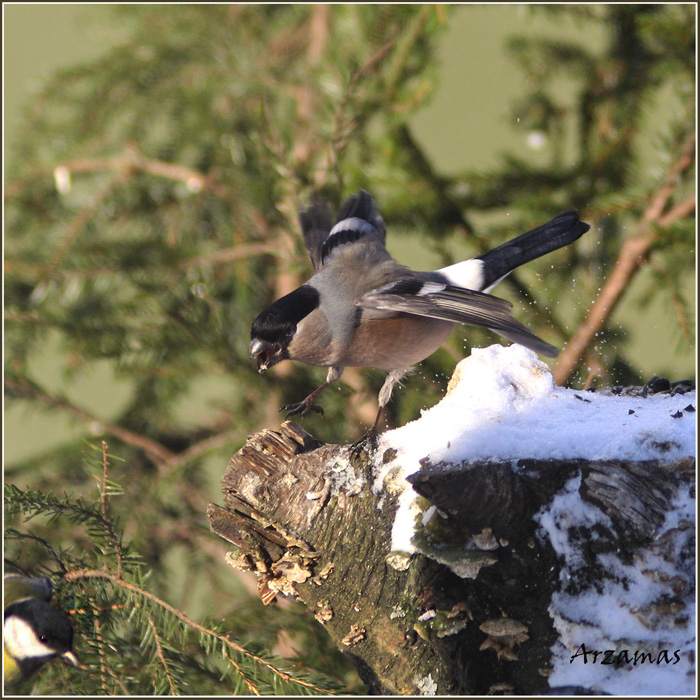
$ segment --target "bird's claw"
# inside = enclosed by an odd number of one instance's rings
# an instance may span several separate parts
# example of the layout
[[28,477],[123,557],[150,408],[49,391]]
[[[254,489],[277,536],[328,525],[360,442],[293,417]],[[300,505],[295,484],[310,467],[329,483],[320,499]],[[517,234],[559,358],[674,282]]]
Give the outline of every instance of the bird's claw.
[[350,452],[351,456],[359,457],[363,450],[369,454],[370,454],[376,450],[378,443],[378,434],[376,428],[372,427],[360,438],[355,442],[350,445]]
[[287,411],[285,419],[288,419],[292,416],[300,414],[302,418],[306,417],[310,412],[315,412],[323,415],[323,408],[319,405],[304,400],[300,402],[283,406],[280,408],[280,412]]

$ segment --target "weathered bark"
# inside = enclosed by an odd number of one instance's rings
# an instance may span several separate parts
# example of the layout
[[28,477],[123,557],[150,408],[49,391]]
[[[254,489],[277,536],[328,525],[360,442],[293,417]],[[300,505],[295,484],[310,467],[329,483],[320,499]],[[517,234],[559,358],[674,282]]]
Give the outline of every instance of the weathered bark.
[[[257,571],[262,599],[269,604],[278,593],[296,595],[325,627],[338,647],[351,657],[372,692],[386,694],[477,694],[505,692],[540,694],[548,691],[551,648],[557,634],[547,610],[558,587],[560,563],[549,541],[535,535],[534,513],[547,504],[572,476],[581,475],[580,497],[607,513],[613,525],[603,538],[581,538],[582,555],[603,542],[631,560],[638,545],[652,540],[680,485],[694,480],[694,459],[668,464],[649,462],[521,461],[516,464],[484,463],[451,466],[427,465],[409,479],[414,489],[438,509],[439,515],[418,529],[414,542],[421,554],[390,553],[393,519],[404,480],[392,491],[391,478],[376,493],[372,488],[372,464],[366,453],[352,454],[347,447],[322,444],[289,421],[277,431],[266,430],[252,436],[232,460],[223,477],[224,508],[211,504],[208,513],[211,529],[241,550],[229,563]],[[395,457],[389,452],[374,459],[387,463]]]

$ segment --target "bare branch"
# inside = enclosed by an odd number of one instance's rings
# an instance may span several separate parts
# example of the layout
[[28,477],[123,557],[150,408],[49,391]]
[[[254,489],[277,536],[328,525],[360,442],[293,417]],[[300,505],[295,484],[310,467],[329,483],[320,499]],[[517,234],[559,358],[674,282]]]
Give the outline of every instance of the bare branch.
[[15,196],[22,192],[29,182],[35,182],[38,177],[63,173],[63,177],[78,174],[90,174],[104,172],[116,172],[126,179],[136,173],[147,173],[165,179],[183,183],[192,194],[207,190],[223,197],[229,196],[229,190],[213,179],[187,166],[147,158],[141,154],[135,142],[129,142],[123,155],[109,157],[83,158],[66,161],[54,165],[49,172],[46,168],[33,172],[26,178],[15,180],[6,187],[4,194],[6,200]]
[[89,423],[98,422],[106,432],[112,434],[127,444],[142,449],[146,454],[156,465],[160,470],[177,455],[155,441],[115,424],[103,420],[84,409],[72,403],[37,386],[15,380],[5,376],[5,387],[26,398],[38,401],[47,405],[59,408],[76,416]]
[[177,469],[181,466],[205,453],[229,442],[241,439],[242,435],[241,431],[237,430],[232,430],[225,432],[213,435],[194,444],[184,451],[175,455],[166,463],[165,467],[169,470]]
[[641,268],[658,237],[658,229],[667,228],[679,218],[691,214],[695,208],[695,194],[663,213],[677,186],[679,175],[691,166],[695,158],[695,130],[693,129],[682,144],[680,156],[671,166],[664,181],[653,195],[632,236],[623,243],[612,271],[585,319],[562,352],[553,373],[556,384],[562,385],[579,363],[586,350],[612,314],[637,271]]

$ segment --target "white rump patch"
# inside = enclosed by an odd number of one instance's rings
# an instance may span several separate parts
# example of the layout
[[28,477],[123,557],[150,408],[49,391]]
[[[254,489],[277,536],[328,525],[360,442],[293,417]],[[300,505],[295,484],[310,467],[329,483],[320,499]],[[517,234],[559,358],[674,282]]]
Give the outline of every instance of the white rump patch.
[[451,285],[477,291],[483,291],[484,278],[483,273],[483,261],[476,259],[470,259],[436,270],[446,277]]

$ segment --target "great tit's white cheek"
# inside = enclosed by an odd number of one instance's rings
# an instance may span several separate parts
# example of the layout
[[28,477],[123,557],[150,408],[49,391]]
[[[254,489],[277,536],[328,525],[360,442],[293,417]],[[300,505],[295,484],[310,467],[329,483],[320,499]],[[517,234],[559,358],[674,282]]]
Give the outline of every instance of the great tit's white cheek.
[[4,645],[11,657],[18,659],[33,657],[53,656],[55,651],[40,641],[31,626],[24,620],[16,616],[12,615],[4,621],[3,636]]

